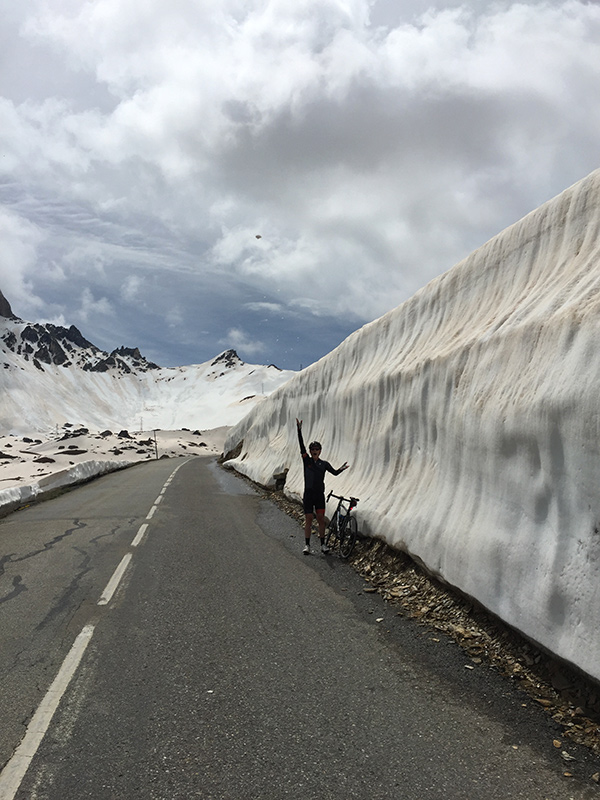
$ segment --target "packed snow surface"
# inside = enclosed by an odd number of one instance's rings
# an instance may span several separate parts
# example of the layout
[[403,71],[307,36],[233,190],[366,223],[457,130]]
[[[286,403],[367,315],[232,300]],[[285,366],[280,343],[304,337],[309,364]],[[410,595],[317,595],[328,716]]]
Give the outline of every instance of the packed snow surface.
[[[87,370],[77,363],[77,355],[84,365],[90,363],[89,348],[74,348],[73,362],[68,366],[46,363],[36,366],[20,354],[13,352],[0,342],[0,433],[49,433],[65,423],[80,424],[91,429],[170,430],[186,427],[216,428],[235,424],[256,404],[296,373],[272,366],[254,365],[243,363],[233,351],[227,351],[211,361],[202,364],[170,368],[136,369],[129,357],[121,358],[121,364],[131,364],[131,371],[125,373],[114,368],[101,372]],[[0,319],[0,333],[18,335],[28,323]]]
[[296,436],[295,417],[303,419],[305,442],[315,438],[323,442],[323,457],[337,467],[346,459],[352,467],[338,477],[328,476],[328,489],[360,497],[357,513],[361,530],[411,554],[435,574],[466,593],[548,650],[600,680],[600,356],[600,174],[598,170],[497,236],[396,309],[353,334],[334,351],[293,378],[230,430],[224,449],[231,450],[243,440],[242,452],[229,464],[258,482],[272,484],[273,474],[289,468],[285,491],[299,498],[304,483]]

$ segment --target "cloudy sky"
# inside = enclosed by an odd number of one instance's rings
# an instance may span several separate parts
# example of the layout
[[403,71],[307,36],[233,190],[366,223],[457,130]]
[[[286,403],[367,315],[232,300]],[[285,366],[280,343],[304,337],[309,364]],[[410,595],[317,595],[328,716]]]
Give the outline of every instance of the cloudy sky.
[[0,0],[0,288],[21,318],[75,325],[99,347],[135,346],[163,366],[203,362],[231,346],[247,361],[297,369],[321,357],[357,328],[393,308],[493,236],[600,165],[600,3],[573,0],[540,2],[401,0],[77,0]]

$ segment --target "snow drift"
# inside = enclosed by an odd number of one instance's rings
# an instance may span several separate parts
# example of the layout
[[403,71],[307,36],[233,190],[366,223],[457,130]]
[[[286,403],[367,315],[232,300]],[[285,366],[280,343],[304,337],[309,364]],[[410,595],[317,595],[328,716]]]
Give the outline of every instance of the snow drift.
[[40,499],[63,487],[75,485],[111,472],[131,466],[138,462],[132,461],[116,461],[108,459],[100,460],[89,460],[60,471],[55,472],[25,485],[17,485],[4,489],[0,489],[0,517],[24,505]]
[[396,309],[353,334],[334,351],[298,375],[251,412],[230,432],[224,448],[230,450],[243,441],[242,453],[228,463],[258,482],[270,484],[273,474],[289,466],[286,491],[297,497],[303,489],[294,418],[303,418],[306,441],[317,437],[324,445],[323,456],[336,466],[348,459],[352,469],[328,481],[330,489],[359,496],[358,517],[361,530],[411,554],[435,574],[466,593],[545,648],[600,680],[600,450],[600,174],[598,170],[497,236]]
[[234,425],[256,404],[296,373],[271,366],[244,364],[234,350],[227,350],[212,360],[201,364],[171,368],[161,368],[145,360],[137,349],[119,348],[108,355],[83,338],[76,328],[65,329],[52,325],[31,325],[13,316],[0,314],[0,432],[24,433],[41,432],[45,434],[68,421],[98,430],[105,428],[156,429],[172,430],[186,426],[207,429]]

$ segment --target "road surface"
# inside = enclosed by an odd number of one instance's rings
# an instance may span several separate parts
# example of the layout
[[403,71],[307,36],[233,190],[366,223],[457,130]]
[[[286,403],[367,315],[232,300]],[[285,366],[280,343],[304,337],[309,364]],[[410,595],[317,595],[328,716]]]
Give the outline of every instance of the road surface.
[[563,742],[575,761],[566,763],[552,742],[561,733],[539,708],[489,668],[464,669],[470,662],[456,646],[397,614],[377,596],[364,593],[364,581],[336,557],[302,556],[303,533],[297,524],[207,457],[150,462],[106,477],[0,520],[0,766],[0,800],[138,800],[242,800],[253,798],[319,800],[484,800],[598,798],[600,793],[590,777],[600,765],[588,752]]

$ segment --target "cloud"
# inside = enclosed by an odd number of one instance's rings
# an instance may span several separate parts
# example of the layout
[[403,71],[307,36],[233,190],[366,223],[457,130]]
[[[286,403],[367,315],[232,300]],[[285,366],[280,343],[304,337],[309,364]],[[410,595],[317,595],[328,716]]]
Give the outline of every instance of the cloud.
[[121,297],[128,302],[134,303],[139,299],[139,295],[142,284],[140,277],[134,275],[127,278],[121,287]]
[[[85,289],[113,310],[125,337],[127,307],[166,319],[161,293],[168,292],[169,360],[176,359],[177,339],[213,349],[224,339],[212,307],[238,301],[245,314],[239,327],[233,307],[220,314],[223,330],[247,330],[248,342],[261,341],[260,319],[275,306],[290,333],[264,345],[288,353],[298,348],[297,315],[330,322],[331,347],[342,329],[355,327],[389,310],[492,236],[598,166],[600,47],[600,5],[586,2],[437,2],[426,0],[275,0],[263,2],[176,0],[170,4],[149,0],[142,9],[113,0],[33,3],[10,10],[4,41],[21,73],[0,75],[0,196],[9,219],[8,248],[0,267],[0,283],[8,297],[44,297],[54,315],[76,313]],[[51,66],[52,82],[41,74],[45,58]],[[146,337],[152,325],[147,317],[140,332]],[[18,265],[11,279],[8,259]]]
[[80,298],[80,306],[75,315],[82,321],[87,322],[94,315],[110,316],[114,314],[113,310],[110,303],[106,297],[95,298],[91,290],[85,289]]
[[169,309],[166,314],[165,317],[167,323],[171,328],[178,329],[184,321],[184,315],[180,307],[175,306]]
[[263,312],[267,314],[278,314],[282,312],[283,308],[280,304],[267,302],[253,302],[251,303],[246,303],[244,307],[251,311]]
[[2,291],[9,298],[16,314],[24,314],[25,310],[38,311],[42,305],[41,299],[34,294],[31,277],[36,266],[38,247],[43,237],[42,233],[36,225],[8,209],[0,207],[0,240],[2,244],[0,251],[0,274],[2,278]]
[[240,353],[249,356],[255,356],[265,351],[265,346],[263,342],[253,339],[244,331],[238,328],[231,328],[227,333],[225,338],[221,342],[222,345],[234,349]]

